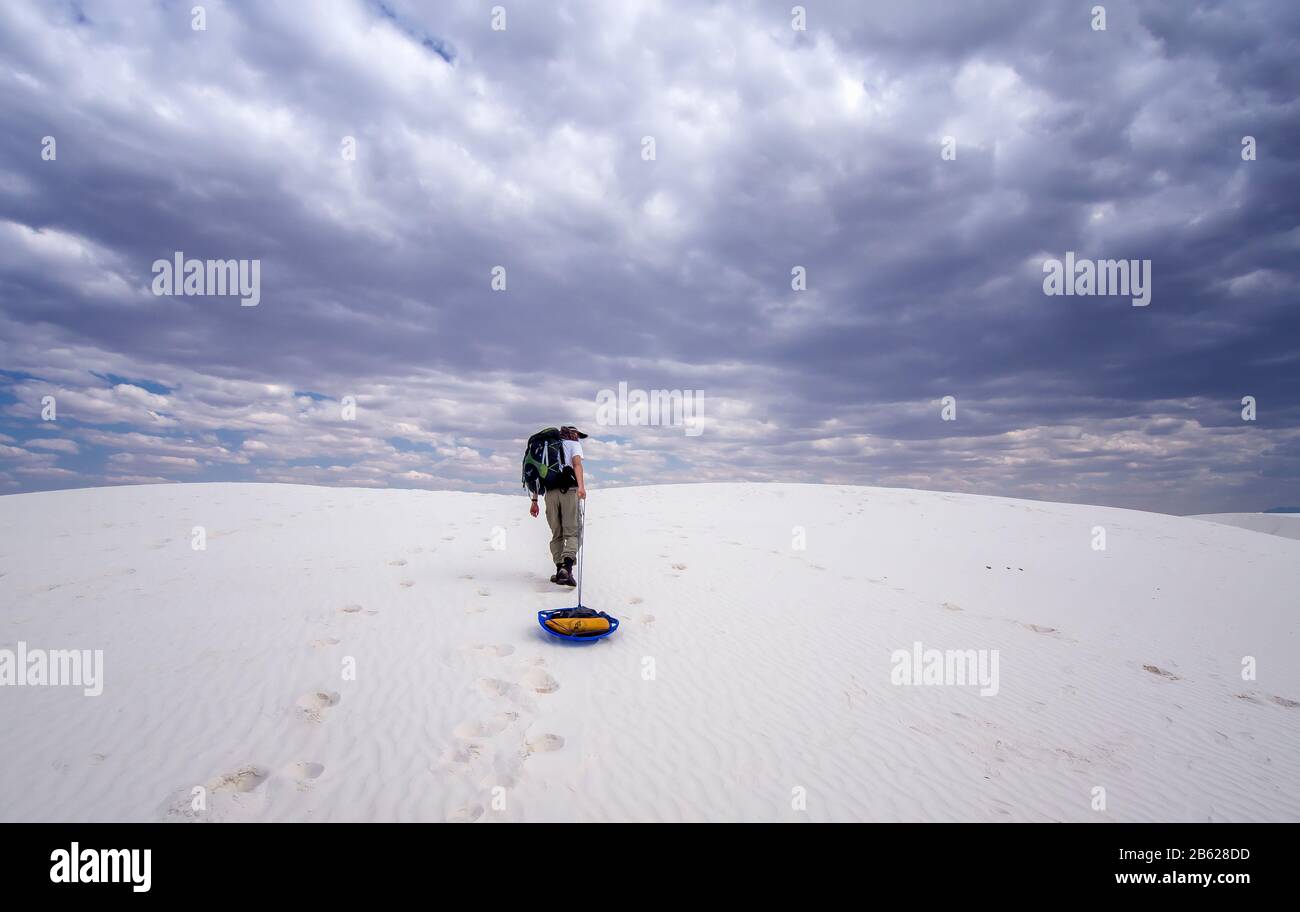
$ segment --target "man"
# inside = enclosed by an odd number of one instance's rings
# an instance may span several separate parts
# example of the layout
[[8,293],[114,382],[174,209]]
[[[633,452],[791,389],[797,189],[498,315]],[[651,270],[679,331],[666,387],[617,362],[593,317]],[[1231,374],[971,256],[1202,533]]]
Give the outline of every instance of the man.
[[[579,515],[579,502],[585,500],[586,493],[581,440],[589,436],[572,426],[562,426],[560,430],[562,452],[561,461],[566,468],[564,476],[568,482],[571,468],[573,483],[550,489],[545,492],[546,516],[552,535],[549,549],[557,571],[550,581],[561,585],[576,586],[573,570],[580,544]],[[537,494],[532,494],[530,514],[535,518],[539,513]]]

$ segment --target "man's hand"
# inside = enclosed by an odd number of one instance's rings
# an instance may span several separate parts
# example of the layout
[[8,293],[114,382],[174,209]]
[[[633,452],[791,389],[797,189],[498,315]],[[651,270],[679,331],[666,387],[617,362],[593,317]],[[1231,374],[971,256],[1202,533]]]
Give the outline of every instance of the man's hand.
[[579,486],[578,491],[578,496],[580,500],[585,500],[586,496],[586,490],[585,486]]
[[530,510],[530,515],[533,517],[537,517],[539,514],[539,508],[537,500],[532,500]]

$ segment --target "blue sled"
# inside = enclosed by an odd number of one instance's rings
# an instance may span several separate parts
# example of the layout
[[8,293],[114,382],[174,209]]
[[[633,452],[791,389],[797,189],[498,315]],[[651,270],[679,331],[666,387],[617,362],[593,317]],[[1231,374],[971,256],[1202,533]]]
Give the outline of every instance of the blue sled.
[[571,642],[583,642],[599,640],[607,637],[616,631],[619,626],[619,620],[603,612],[597,612],[598,616],[605,618],[610,624],[608,631],[586,636],[570,636],[555,631],[546,626],[546,621],[554,615],[573,609],[552,609],[538,611],[538,622],[544,631],[554,637]]

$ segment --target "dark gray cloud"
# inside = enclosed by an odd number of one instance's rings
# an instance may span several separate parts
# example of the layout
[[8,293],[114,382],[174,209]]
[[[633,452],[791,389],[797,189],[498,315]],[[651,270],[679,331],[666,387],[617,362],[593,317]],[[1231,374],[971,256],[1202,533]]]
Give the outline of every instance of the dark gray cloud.
[[[491,29],[491,4],[337,3],[206,3],[207,30],[191,29],[190,3],[5,3],[0,16],[0,433],[0,491],[154,479],[238,479],[513,490],[519,440],[539,424],[594,419],[597,392],[618,386],[705,391],[705,433],[687,437],[680,428],[600,427],[592,454],[603,483],[743,479],[898,484],[1184,511],[1247,510],[1300,501],[1300,211],[1299,8],[1289,1],[1108,3],[1106,31],[1091,28],[1091,2],[807,4],[807,31],[791,29],[789,3],[506,5],[507,29]],[[263,303],[242,309],[234,299],[152,296],[150,264],[179,250],[199,258],[260,259]],[[1153,304],[1135,309],[1125,297],[1045,297],[1041,262],[1065,254],[1152,260]],[[58,422],[39,420],[41,396],[59,401]],[[1257,397],[1259,421],[1242,422],[1240,400]],[[492,267],[507,268],[508,291],[490,290]],[[957,398],[957,421],[939,420],[943,396]],[[791,290],[792,267],[807,269],[808,290]],[[1256,137],[1258,160],[1242,161],[1244,135]],[[342,420],[342,397],[357,398],[357,420]],[[44,136],[57,139],[57,160],[41,159]],[[945,136],[956,139],[956,161],[939,156]],[[656,160],[642,158],[643,136],[655,138]],[[341,155],[345,136],[356,138],[356,161]]]

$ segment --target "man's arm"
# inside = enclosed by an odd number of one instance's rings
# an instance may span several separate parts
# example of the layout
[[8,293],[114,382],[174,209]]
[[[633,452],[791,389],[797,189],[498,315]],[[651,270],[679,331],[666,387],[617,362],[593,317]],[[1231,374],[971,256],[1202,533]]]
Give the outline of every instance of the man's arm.
[[573,463],[578,484],[578,495],[580,499],[585,499],[586,495],[586,491],[584,478],[583,459],[581,456],[574,456]]

